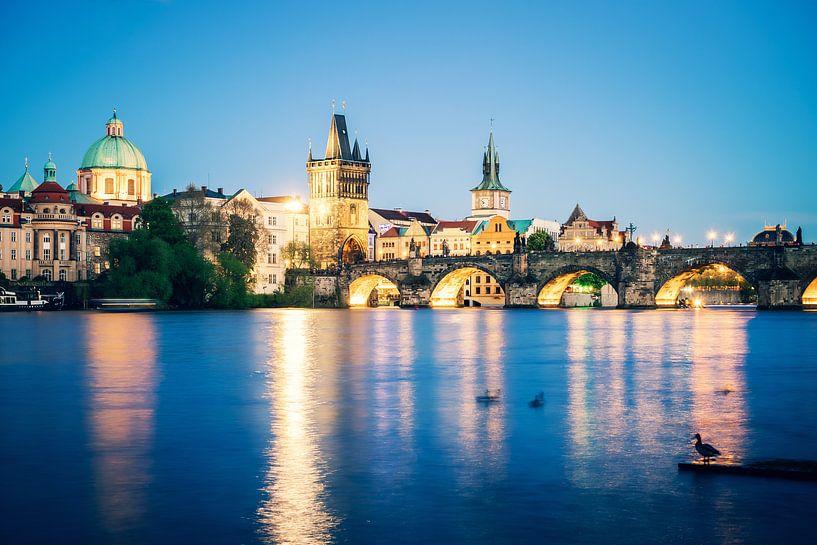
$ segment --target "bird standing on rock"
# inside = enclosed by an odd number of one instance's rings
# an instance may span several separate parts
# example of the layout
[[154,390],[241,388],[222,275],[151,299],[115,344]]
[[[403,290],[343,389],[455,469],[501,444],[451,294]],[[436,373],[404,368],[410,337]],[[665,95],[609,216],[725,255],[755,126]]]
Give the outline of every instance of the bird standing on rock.
[[715,447],[709,444],[702,443],[701,435],[697,432],[694,437],[696,439],[695,448],[698,453],[703,457],[704,463],[708,464],[712,457],[720,456],[722,454]]

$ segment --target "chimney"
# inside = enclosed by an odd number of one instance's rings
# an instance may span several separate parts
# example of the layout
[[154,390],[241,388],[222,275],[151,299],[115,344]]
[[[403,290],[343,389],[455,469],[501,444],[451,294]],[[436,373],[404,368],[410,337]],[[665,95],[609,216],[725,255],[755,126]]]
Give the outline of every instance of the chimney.
[[402,208],[398,207],[397,207],[393,209],[396,211],[399,212],[403,213],[402,212]]
[[207,186],[201,186],[202,193],[206,195],[207,191]]
[[223,191],[223,187],[219,187],[217,190],[219,195],[223,195],[224,194]]
[[177,194],[177,190],[175,187],[173,190],[173,196],[175,197]]
[[153,199],[156,199],[158,195],[158,194],[154,192],[153,195]]

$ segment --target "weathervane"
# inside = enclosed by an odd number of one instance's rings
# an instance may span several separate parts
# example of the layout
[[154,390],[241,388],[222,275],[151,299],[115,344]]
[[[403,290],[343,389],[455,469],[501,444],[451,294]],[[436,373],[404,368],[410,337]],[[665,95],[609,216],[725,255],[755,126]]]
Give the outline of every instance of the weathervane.
[[345,98],[341,103],[341,107],[345,115],[345,112],[347,105]]
[[331,100],[331,104],[333,116],[335,113],[336,105],[336,101],[334,98]]

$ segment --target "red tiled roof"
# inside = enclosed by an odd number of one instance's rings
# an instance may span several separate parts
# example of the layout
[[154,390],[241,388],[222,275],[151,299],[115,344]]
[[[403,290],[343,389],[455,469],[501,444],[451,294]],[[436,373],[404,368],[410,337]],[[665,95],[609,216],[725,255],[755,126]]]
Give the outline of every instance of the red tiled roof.
[[440,220],[434,230],[434,232],[444,229],[456,229],[458,228],[469,233],[473,232],[475,227],[478,222],[474,220],[466,220],[454,221]]
[[131,219],[140,214],[141,210],[139,206],[131,206],[103,204],[82,204],[80,205],[76,205],[78,216],[90,216],[97,212],[102,213],[104,217],[109,217],[116,213],[120,214],[126,219]]
[[380,235],[382,237],[399,237],[399,231],[396,227],[392,227]]
[[0,200],[0,208],[11,208],[15,212],[22,212],[24,203],[22,199],[10,198],[2,197]]
[[69,193],[57,183],[52,181],[48,181],[42,183],[31,192],[31,202],[70,202]]

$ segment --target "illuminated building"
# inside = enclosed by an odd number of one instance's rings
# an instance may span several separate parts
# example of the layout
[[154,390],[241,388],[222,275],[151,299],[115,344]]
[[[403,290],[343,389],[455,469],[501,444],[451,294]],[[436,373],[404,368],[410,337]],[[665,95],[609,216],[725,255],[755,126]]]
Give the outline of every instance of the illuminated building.
[[368,200],[368,190],[371,167],[367,148],[363,157],[356,138],[350,149],[345,115],[333,114],[324,158],[313,160],[311,146],[306,166],[309,179],[310,246],[321,267],[330,267],[338,265],[339,261],[352,262],[366,260],[368,252],[369,227]]
[[135,204],[148,201],[151,197],[151,174],[141,150],[124,136],[124,126],[114,109],[113,116],[106,122],[106,134],[89,147],[77,172],[77,186],[79,191],[95,199],[112,204]]
[[44,181],[27,193],[27,180],[21,183],[18,195],[9,194],[0,199],[0,270],[11,280],[29,279],[40,277],[46,280],[71,282],[91,278],[107,267],[106,257],[108,245],[113,238],[124,235],[138,226],[139,207],[99,203],[85,195],[81,195],[72,183],[67,190],[57,183],[57,168],[50,156],[44,167]]
[[451,256],[463,256],[470,255],[471,251],[471,235],[480,222],[473,220],[464,220],[462,221],[440,221],[434,228],[430,236],[431,248],[431,255],[438,256],[446,255]]
[[778,225],[772,226],[766,225],[762,231],[756,234],[748,244],[750,246],[758,246],[762,247],[775,246],[800,246],[802,243],[802,235],[797,238],[786,228],[786,224]]
[[577,204],[567,221],[562,225],[558,245],[560,251],[607,251],[620,249],[626,238],[626,232],[619,231],[615,216],[612,220],[590,220],[578,204]]

